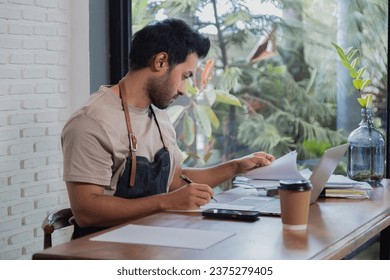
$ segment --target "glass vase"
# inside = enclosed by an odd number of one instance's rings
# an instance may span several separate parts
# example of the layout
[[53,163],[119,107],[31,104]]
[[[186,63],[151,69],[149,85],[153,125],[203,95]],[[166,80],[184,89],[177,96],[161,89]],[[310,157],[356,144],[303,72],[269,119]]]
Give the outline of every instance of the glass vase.
[[349,147],[348,154],[348,165],[347,170],[349,178],[358,181],[364,181],[374,185],[380,183],[384,176],[385,166],[385,143],[383,135],[377,130],[373,126],[371,115],[371,110],[368,108],[361,108],[362,121],[359,123],[359,127],[351,132],[348,138]]

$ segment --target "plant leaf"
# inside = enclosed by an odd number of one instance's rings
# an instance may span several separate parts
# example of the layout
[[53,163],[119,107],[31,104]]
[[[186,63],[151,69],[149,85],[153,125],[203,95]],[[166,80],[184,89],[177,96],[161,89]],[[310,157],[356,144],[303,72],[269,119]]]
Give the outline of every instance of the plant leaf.
[[201,77],[201,87],[202,89],[206,88],[207,85],[209,81],[212,77],[213,73],[214,65],[215,62],[214,59],[208,59],[205,66],[204,70]]
[[345,51],[344,49],[344,53],[348,58],[353,50],[354,50],[353,47],[348,47]]
[[337,45],[337,44],[332,42],[332,45],[336,48],[338,55],[341,60],[341,62],[348,71],[351,77],[354,79],[358,76],[356,69],[354,68],[357,63],[358,59],[359,58],[354,59],[350,64],[349,61],[353,56],[354,54],[354,52],[352,48],[348,48],[346,52],[347,52],[347,54],[344,52],[342,48]]
[[210,120],[207,113],[206,106],[202,105],[197,105],[196,107],[195,105],[194,111],[195,119],[197,120],[197,124],[207,138],[210,138],[212,133],[211,125]]
[[367,67],[366,66],[361,68],[357,71],[357,77],[355,78],[361,78]]
[[210,89],[208,90],[204,90],[205,97],[206,97],[209,102],[210,106],[211,106],[215,103],[216,99],[216,94],[214,89]]
[[184,109],[184,106],[180,105],[172,105],[174,106],[170,106],[167,110],[167,112],[169,116],[171,123],[175,123],[178,120],[182,113]]
[[354,79],[356,79],[358,74],[357,73],[356,69],[352,68],[350,68],[349,71],[350,76]]
[[347,60],[349,61],[354,57],[357,52],[357,49],[353,50],[351,46],[350,50],[351,48],[350,52],[347,53]]
[[186,91],[187,95],[196,95],[198,93],[198,89],[196,87],[192,86],[190,82],[188,81],[187,80],[186,87]]
[[372,106],[372,96],[373,98],[372,94],[367,94],[365,98],[366,100],[366,106],[367,108],[371,108]]
[[355,68],[351,67],[351,66],[348,61],[342,60],[341,62],[343,65],[348,71],[350,76],[355,79],[357,76],[357,72]]
[[362,88],[363,82],[361,79],[354,79],[353,82],[354,87],[359,90],[363,89]]
[[359,103],[361,106],[362,107],[366,107],[366,100],[363,98],[359,98],[357,99]]
[[230,92],[229,91],[237,91],[241,88],[240,78],[242,74],[242,70],[238,67],[226,67],[223,73],[218,82],[218,89]]
[[358,63],[359,59],[358,57],[356,58],[352,61],[350,65],[351,65],[352,68],[355,68]]
[[189,146],[193,144],[195,137],[195,127],[193,119],[187,115],[186,115],[183,122],[183,126],[184,142],[187,146]]
[[362,87],[362,89],[370,84],[370,79],[364,79],[362,85],[361,89]]
[[207,152],[203,157],[203,159],[206,163],[208,161],[213,154],[211,151],[209,152]]
[[284,65],[280,66],[278,66],[272,67],[272,74],[282,74],[286,73],[287,69],[288,68]]
[[337,44],[332,42],[332,44],[336,49],[341,60],[345,60],[348,61],[347,57],[344,52],[342,48],[337,45]]
[[221,90],[215,90],[216,96],[216,101],[219,102],[236,106],[242,107],[241,103],[236,96],[233,95]]
[[211,107],[204,106],[204,110],[206,111],[209,118],[210,122],[213,127],[217,129],[218,128],[219,128],[220,123],[218,118],[214,111],[213,111]]
[[182,158],[182,163],[183,163],[189,158],[189,154],[185,151],[181,151],[183,150],[180,151],[183,159]]
[[344,66],[344,68],[345,66],[348,70],[353,69],[350,64],[347,60],[341,60],[341,62]]

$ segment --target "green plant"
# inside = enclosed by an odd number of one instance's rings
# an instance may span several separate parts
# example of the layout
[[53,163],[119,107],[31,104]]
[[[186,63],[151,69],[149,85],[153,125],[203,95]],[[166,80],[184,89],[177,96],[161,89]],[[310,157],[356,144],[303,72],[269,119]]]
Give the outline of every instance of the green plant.
[[358,49],[351,47],[344,50],[339,46],[335,43],[332,42],[332,44],[336,49],[339,57],[343,66],[347,69],[349,74],[353,80],[353,85],[359,92],[360,97],[357,99],[362,108],[367,108],[371,107],[372,103],[372,94],[366,94],[363,98],[363,89],[370,84],[371,80],[368,78],[363,79],[363,75],[366,69],[366,66],[359,68],[358,69],[359,57]]
[[196,126],[200,131],[212,144],[212,138],[213,128],[218,130],[220,123],[219,119],[212,107],[217,103],[227,104],[241,107],[241,102],[233,95],[223,90],[217,89],[213,87],[208,87],[209,82],[212,77],[214,70],[214,59],[208,59],[205,65],[204,69],[198,69],[200,74],[195,76],[192,84],[189,82],[187,83],[186,94],[188,98],[188,102],[184,105],[173,105],[168,108],[168,112],[171,121],[176,129],[181,123],[182,127],[182,138],[183,142],[186,147],[186,151],[185,156],[189,156],[196,159],[203,159],[203,162],[207,162],[207,160],[211,155],[209,149],[205,149],[205,154],[202,158],[195,152],[192,153],[188,152],[190,146],[194,143],[196,134]]

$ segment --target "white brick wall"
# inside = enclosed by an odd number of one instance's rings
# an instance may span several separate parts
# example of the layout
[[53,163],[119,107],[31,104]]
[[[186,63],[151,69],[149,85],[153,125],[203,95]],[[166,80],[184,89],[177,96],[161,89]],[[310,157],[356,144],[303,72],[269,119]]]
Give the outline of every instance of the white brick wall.
[[[30,259],[33,253],[41,250],[43,245],[43,233],[41,229],[41,223],[48,212],[57,208],[68,207],[68,200],[65,186],[62,180],[62,157],[60,145],[60,135],[64,122],[70,114],[69,96],[70,80],[70,0],[0,0],[0,7],[0,259]],[[54,243],[69,238],[69,233],[63,232],[56,236]]]

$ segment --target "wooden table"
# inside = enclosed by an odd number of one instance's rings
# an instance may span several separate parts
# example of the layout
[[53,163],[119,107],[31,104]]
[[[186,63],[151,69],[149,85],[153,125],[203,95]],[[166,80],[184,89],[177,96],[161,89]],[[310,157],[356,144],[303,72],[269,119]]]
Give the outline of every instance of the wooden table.
[[[235,235],[204,250],[187,249],[161,246],[143,245],[106,242],[90,241],[88,236],[53,247],[33,255],[33,259],[135,259],[144,260],[151,259],[182,260],[205,259],[215,260],[230,259],[240,260],[245,259],[285,260],[290,259],[340,259],[351,253],[372,238],[380,234],[380,259],[389,259],[390,253],[390,180],[383,180],[383,186],[377,187],[370,193],[370,199],[362,200],[320,198],[317,203],[310,206],[309,222],[307,232],[299,232],[283,231],[280,217],[263,217],[258,221],[252,222],[206,219],[202,217],[200,213],[193,213],[165,212],[149,216],[132,222],[132,224],[212,230],[231,232]],[[252,190],[237,188],[217,195],[218,202],[227,202]]]

